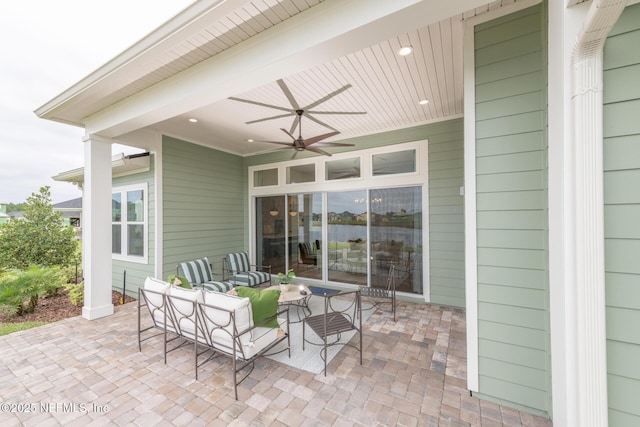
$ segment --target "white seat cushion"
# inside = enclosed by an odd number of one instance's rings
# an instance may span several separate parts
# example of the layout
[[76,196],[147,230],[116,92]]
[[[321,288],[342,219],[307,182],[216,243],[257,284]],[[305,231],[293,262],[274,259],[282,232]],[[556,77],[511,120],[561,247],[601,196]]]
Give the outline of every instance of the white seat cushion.
[[[208,343],[214,347],[229,354],[233,351],[233,346],[232,337],[234,333],[230,312],[234,312],[236,329],[239,333],[253,326],[252,314],[250,302],[248,298],[243,298],[213,291],[204,291],[204,304],[202,308],[204,323],[208,332]],[[244,347],[250,345],[251,339],[250,334],[245,334],[236,345],[241,345]]]
[[175,286],[170,286],[167,294],[172,316],[174,321],[180,332],[184,336],[191,339],[195,339],[196,304],[203,301],[202,291],[198,289],[187,289]]
[[[148,292],[144,293],[144,297],[148,308],[153,319],[154,323],[157,327],[164,327],[165,316],[164,295],[171,286],[169,283],[151,277],[147,277],[144,283],[143,289]],[[176,332],[170,321],[167,323],[167,329],[172,332]]]
[[286,319],[277,318],[281,328],[262,327],[258,327],[240,337],[242,341],[246,341],[245,337],[249,337],[249,344],[244,347],[244,354],[247,359],[252,357],[262,351],[276,340],[278,339],[279,332],[286,327]]

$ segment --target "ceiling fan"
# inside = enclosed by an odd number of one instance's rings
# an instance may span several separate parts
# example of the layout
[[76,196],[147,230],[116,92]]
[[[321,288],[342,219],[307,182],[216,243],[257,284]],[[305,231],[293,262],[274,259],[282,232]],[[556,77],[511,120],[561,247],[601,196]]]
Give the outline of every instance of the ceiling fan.
[[[288,135],[293,141],[293,143],[276,141],[256,141],[259,142],[263,142],[282,145],[286,145],[281,149],[293,148],[295,151],[292,157],[293,160],[299,152],[307,150],[328,156],[331,156],[331,154],[321,149],[327,147],[337,147],[354,146],[354,144],[324,142],[320,142],[325,139],[336,135],[340,133],[339,131],[335,131],[313,137],[312,138],[304,139],[301,134],[301,130],[302,126],[301,119],[304,113],[302,109],[295,112],[298,116],[297,122],[299,133],[297,138],[290,132],[283,128],[279,128]],[[319,145],[310,146],[317,143]]]
[[[231,97],[228,99],[274,109],[286,112],[286,113],[246,122],[246,124],[251,124],[271,120],[295,116],[290,130],[280,129],[293,139],[293,143],[289,143],[276,141],[257,141],[285,145],[296,150],[292,158],[295,158],[298,152],[308,150],[329,156],[332,154],[320,149],[324,147],[353,146],[355,144],[348,144],[321,142],[320,141],[340,133],[337,129],[318,119],[313,115],[346,114],[353,115],[366,114],[366,112],[354,111],[341,112],[337,111],[315,111],[314,108],[353,86],[348,84],[334,91],[304,107],[300,107],[284,80],[280,79],[276,81],[292,107],[284,107],[241,98]],[[303,116],[315,122],[320,125],[332,130],[332,132],[307,139],[302,138],[301,129],[301,120]],[[298,127],[298,138],[292,135]],[[314,147],[310,145],[320,143]]]

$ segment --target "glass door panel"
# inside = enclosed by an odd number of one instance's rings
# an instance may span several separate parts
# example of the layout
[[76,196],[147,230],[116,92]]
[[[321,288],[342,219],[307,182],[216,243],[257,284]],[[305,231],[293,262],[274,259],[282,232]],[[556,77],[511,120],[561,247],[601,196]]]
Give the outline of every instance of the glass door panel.
[[391,265],[395,265],[396,271],[396,287],[398,291],[422,294],[422,190],[420,186],[412,187],[370,190],[370,243],[369,247],[371,259],[371,287],[386,288],[389,269]]
[[271,265],[273,275],[286,270],[285,264],[286,260],[285,245],[285,216],[287,213],[285,207],[285,196],[256,197],[256,265]]
[[367,284],[367,216],[367,194],[365,190],[327,193],[327,217],[328,239],[326,251],[328,270],[328,280],[333,281],[361,285]]
[[310,193],[308,194],[294,194],[288,196],[289,232],[290,230],[289,268],[293,268],[297,276],[314,279],[322,280],[322,257],[320,253],[322,229],[322,193]]

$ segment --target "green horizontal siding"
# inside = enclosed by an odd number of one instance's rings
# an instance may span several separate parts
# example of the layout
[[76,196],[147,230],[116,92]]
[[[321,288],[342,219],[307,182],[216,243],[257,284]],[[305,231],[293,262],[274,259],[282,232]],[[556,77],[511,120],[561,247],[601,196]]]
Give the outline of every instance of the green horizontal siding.
[[547,181],[546,84],[545,20],[543,6],[536,6],[477,26],[475,36],[476,94],[476,216],[477,235],[479,390],[480,397],[550,416],[551,409],[549,321]]
[[464,152],[463,121],[459,119],[448,122],[448,128],[440,128],[438,134],[429,135],[429,223],[430,233],[429,237],[430,279],[430,300],[434,303],[461,307],[465,307],[464,258],[464,199],[459,190],[464,184]]
[[222,274],[222,257],[228,253],[247,249],[245,224],[246,198],[246,183],[243,177],[243,162],[241,157],[164,136],[163,141],[163,154],[164,218],[163,231],[164,251],[163,272],[164,276],[174,273],[179,262],[207,256],[213,265],[214,274],[218,276]]
[[479,343],[479,348],[485,359],[490,360],[503,360],[507,363],[529,367],[538,371],[543,371],[546,367],[546,356],[545,352],[529,347],[505,343],[499,341],[481,340]]
[[546,142],[545,133],[541,131],[537,132],[532,132],[524,134],[507,135],[489,138],[485,138],[477,142],[476,151],[476,155],[480,157],[513,153],[519,153],[543,150]]
[[640,74],[640,4],[626,8],[606,41],[604,51],[604,142],[604,204],[606,321],[609,417],[609,426],[621,426],[640,425],[640,407],[637,400],[640,395],[640,317],[640,123],[640,86],[637,79]]

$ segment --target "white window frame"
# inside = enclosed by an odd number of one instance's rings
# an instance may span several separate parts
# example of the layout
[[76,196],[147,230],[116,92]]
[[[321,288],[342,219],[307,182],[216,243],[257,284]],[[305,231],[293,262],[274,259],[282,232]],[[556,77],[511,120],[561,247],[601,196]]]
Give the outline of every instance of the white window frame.
[[[306,193],[324,193],[349,190],[365,190],[419,185],[422,187],[423,231],[423,294],[406,294],[412,296],[417,296],[426,302],[430,302],[430,290],[429,206],[428,165],[428,140],[425,139],[406,143],[394,144],[360,150],[349,151],[335,154],[330,157],[324,156],[257,165],[248,168],[248,177],[249,189],[248,193],[249,231],[249,249],[253,259],[256,259],[255,247],[256,219],[255,199],[259,197]],[[391,153],[409,150],[416,150],[416,172],[372,176],[372,158],[374,154]],[[360,157],[361,176],[357,178],[352,178],[329,180],[325,179],[325,163],[329,161],[356,157]],[[315,163],[316,180],[312,182],[286,184],[286,169],[290,166],[306,164]],[[278,185],[258,187],[254,186],[254,171],[278,168]],[[323,240],[327,240],[327,227],[324,223],[322,232]],[[326,193],[323,197],[323,209],[326,209]]]
[[[144,264],[148,264],[148,250],[149,242],[148,238],[149,228],[149,211],[148,206],[149,200],[147,183],[134,184],[112,188],[112,195],[118,193],[121,195],[121,203],[122,207],[121,214],[121,222],[112,222],[112,224],[119,224],[121,227],[121,254],[112,253],[112,259],[117,260]],[[141,222],[138,221],[132,222],[127,221],[127,193],[133,191],[141,191],[143,192],[143,212],[144,220]],[[143,256],[127,255],[128,241],[128,225],[142,224],[144,229],[143,234]]]

